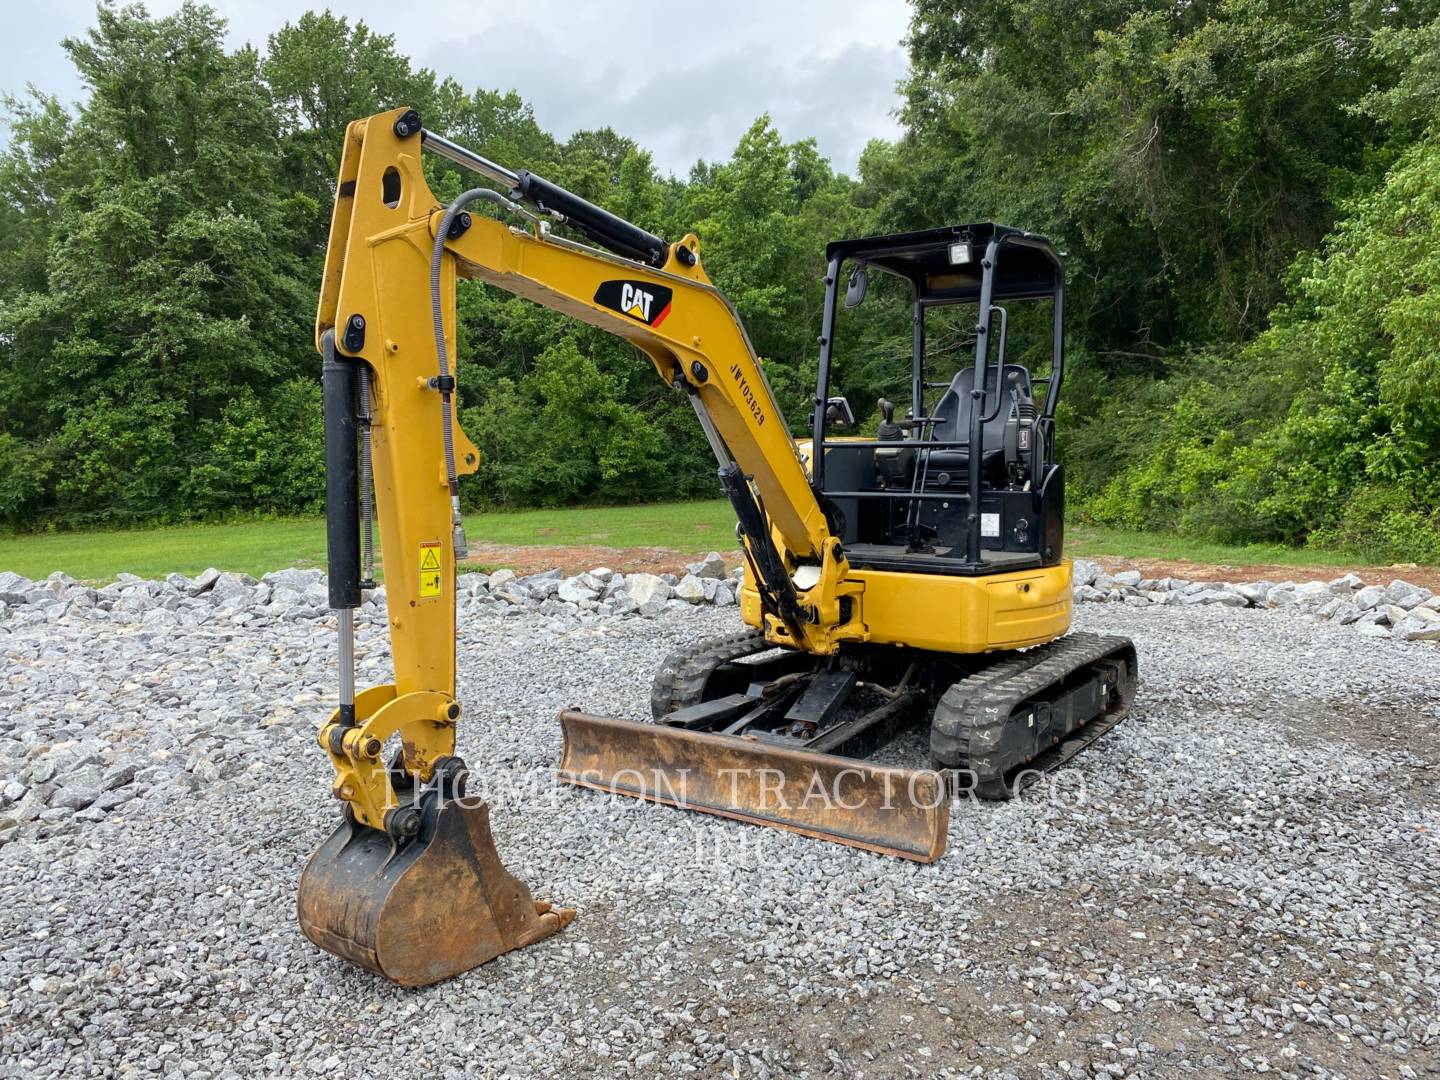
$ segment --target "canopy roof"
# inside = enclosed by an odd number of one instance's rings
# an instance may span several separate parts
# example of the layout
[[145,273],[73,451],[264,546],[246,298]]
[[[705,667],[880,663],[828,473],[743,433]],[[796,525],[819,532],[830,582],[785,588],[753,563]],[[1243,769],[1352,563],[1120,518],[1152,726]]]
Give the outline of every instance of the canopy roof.
[[[992,300],[1046,297],[1055,294],[1063,283],[1063,265],[1051,242],[1041,235],[990,222],[983,222],[911,232],[864,237],[832,242],[826,247],[827,260],[860,262],[910,280],[917,299],[936,301],[973,301],[979,298],[982,273],[981,261],[989,241],[999,241]],[[950,246],[958,242],[971,244],[970,262],[958,265],[951,262]]]

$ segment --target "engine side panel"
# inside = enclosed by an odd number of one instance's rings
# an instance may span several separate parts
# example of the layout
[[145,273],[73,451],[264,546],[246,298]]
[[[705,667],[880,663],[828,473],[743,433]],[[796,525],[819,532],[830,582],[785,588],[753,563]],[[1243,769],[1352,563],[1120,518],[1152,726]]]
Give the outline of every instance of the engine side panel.
[[[872,644],[893,645],[946,653],[969,654],[1027,647],[1052,640],[1068,632],[1072,618],[1071,562],[1067,557],[1056,566],[980,576],[957,576],[854,569],[846,580],[862,583],[864,589],[855,599],[853,620],[861,620],[866,630],[863,640]],[[747,624],[764,630],[758,593],[747,583],[740,593],[742,616]]]

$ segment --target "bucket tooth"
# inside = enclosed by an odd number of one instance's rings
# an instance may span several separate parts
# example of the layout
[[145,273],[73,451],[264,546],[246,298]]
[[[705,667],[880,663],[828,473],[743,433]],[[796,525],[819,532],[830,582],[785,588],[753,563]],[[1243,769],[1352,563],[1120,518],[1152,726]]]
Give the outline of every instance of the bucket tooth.
[[527,887],[504,869],[490,833],[488,805],[451,802],[438,810],[417,838],[396,843],[384,832],[345,820],[312,856],[301,877],[297,901],[298,918],[305,937],[321,948],[405,986],[423,986],[451,978],[511,950],[537,942],[560,930],[574,918],[574,911],[534,901]]
[[860,760],[801,750],[751,738],[709,734],[672,726],[615,719],[566,710],[559,715],[565,744],[557,778],[562,782],[756,824],[784,829],[812,837],[921,862],[934,862],[943,853],[948,832],[949,802],[944,780],[939,773],[878,766]]

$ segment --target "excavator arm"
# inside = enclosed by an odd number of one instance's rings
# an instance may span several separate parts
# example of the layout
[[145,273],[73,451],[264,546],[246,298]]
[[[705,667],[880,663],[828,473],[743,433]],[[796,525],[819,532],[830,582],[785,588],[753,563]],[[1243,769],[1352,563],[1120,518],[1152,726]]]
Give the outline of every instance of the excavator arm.
[[[687,395],[718,459],[721,484],[734,504],[750,572],[742,612],[772,643],[826,656],[864,633],[845,559],[738,316],[705,273],[696,236],[668,244],[532,174],[511,172],[423,129],[413,110],[397,110],[351,123],[346,132],[316,327],[325,375],[330,590],[340,632],[341,703],[318,737],[336,772],[333,793],[345,806],[345,822],[307,866],[298,898],[302,928],[320,946],[404,982],[432,982],[559,929],[572,913],[550,911],[501,868],[482,811],[451,804],[463,794],[464,767],[456,756],[455,572],[465,550],[456,482],[479,466],[479,454],[456,423],[455,284],[460,277],[483,281],[625,339],[646,355],[663,381]],[[374,520],[383,544],[394,682],[354,692],[353,616],[370,576]],[[426,183],[421,156],[428,148],[506,189],[475,188],[443,208]],[[476,907],[427,911],[443,891],[431,877],[457,874],[479,884],[500,875],[505,884],[470,890],[492,898]],[[465,939],[440,960],[423,939],[457,931]],[[551,230],[563,222],[610,251],[564,239]]]

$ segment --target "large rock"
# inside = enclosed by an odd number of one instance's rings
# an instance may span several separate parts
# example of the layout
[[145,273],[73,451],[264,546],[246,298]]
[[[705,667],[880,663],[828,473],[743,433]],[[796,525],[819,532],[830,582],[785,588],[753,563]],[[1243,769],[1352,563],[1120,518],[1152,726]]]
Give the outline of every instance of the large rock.
[[1385,602],[1389,604],[1399,606],[1407,610],[1417,606],[1432,595],[1429,590],[1401,579],[1395,579],[1385,588],[1384,595]]
[[512,569],[506,568],[501,568],[490,574],[489,581],[489,588],[494,593],[507,583],[515,580],[517,575]]
[[1265,598],[1265,606],[1272,608],[1280,608],[1294,606],[1298,603],[1298,598],[1296,588],[1292,583],[1284,583],[1272,586],[1267,590]]
[[1113,575],[1113,580],[1116,585],[1128,587],[1138,587],[1142,579],[1141,573],[1136,570],[1122,570]]
[[[226,609],[234,609],[248,605],[256,599],[252,586],[259,584],[248,575],[223,572],[215,581],[209,593],[213,601],[219,606]],[[265,590],[267,602],[270,590],[267,585]],[[127,590],[127,599],[135,594]]]
[[1329,603],[1334,597],[1328,584],[1320,581],[1310,581],[1297,586],[1295,590],[1296,604],[1301,607],[1310,610],[1316,610]]
[[627,574],[625,588],[632,599],[643,610],[648,603],[657,602],[661,605],[673,595],[673,587],[659,576],[643,572]]
[[537,600],[551,598],[557,595],[562,579],[559,570],[525,577],[519,579],[516,584],[523,586],[529,594]]
[[98,766],[87,765],[81,768],[70,769],[55,778],[58,785],[48,800],[49,808],[59,807],[74,811],[82,810],[97,800],[101,794],[104,776]]
[[502,585],[498,590],[494,589],[492,580],[492,595],[496,598],[515,608],[528,608],[533,606],[534,600],[527,588],[518,581],[511,580]]
[[1341,606],[1332,613],[1331,617],[1332,621],[1339,625],[1349,625],[1359,620],[1363,613],[1359,607],[1352,602],[1341,600]]
[[1248,602],[1241,596],[1222,587],[1215,586],[1196,592],[1181,592],[1179,602],[1185,605],[1193,605],[1197,604],[1242,607],[1248,606]]
[[135,765],[128,763],[122,763],[107,769],[100,777],[99,786],[102,791],[110,791],[130,784],[136,779],[137,769]]
[[598,567],[578,576],[580,582],[586,587],[597,593],[603,592],[606,586],[615,575],[614,571],[607,567]]
[[1102,571],[1098,564],[1092,561],[1083,559],[1074,559],[1072,566],[1072,582],[1075,587],[1092,585]]
[[1247,604],[1260,606],[1264,604],[1268,588],[1264,585],[1253,583],[1244,583],[1233,586],[1234,592],[1245,600]]
[[1364,583],[1362,579],[1353,573],[1347,573],[1342,577],[1332,580],[1329,584],[1330,590],[1337,596],[1344,598],[1349,598],[1353,592],[1363,587]]
[[692,574],[688,574],[673,588],[673,595],[677,598],[691,604],[701,603],[705,598],[705,590],[701,579]]
[[1239,608],[1249,607],[1249,603],[1242,595],[1224,587],[1210,590],[1202,595],[1204,599],[1202,603]]
[[49,805],[52,808],[61,808],[73,811],[81,810],[91,805],[100,797],[101,791],[96,787],[77,785],[72,785],[57,790],[51,797]]
[[712,601],[715,606],[720,607],[734,606],[736,602],[736,595],[729,584],[723,582],[718,584]]
[[67,783],[67,778],[81,771],[98,765],[101,753],[105,748],[104,744],[94,739],[84,741],[68,740],[57,742],[35,755],[28,768],[30,782],[34,785],[41,785],[53,782],[60,784]]
[[287,568],[262,575],[261,581],[272,586],[276,590],[283,588],[303,592],[313,586],[321,585],[325,578],[324,572],[317,568]]
[[719,553],[711,551],[702,561],[686,565],[690,575],[702,579],[723,579],[727,573],[725,560]]
[[1385,601],[1386,590],[1379,586],[1366,586],[1354,594],[1353,602],[1364,611],[1373,610]]
[[208,591],[212,588],[220,576],[220,571],[214,567],[209,567],[191,581],[188,591],[189,595],[196,596]]
[[1417,607],[1404,617],[1394,626],[1393,635],[1398,640],[1414,641],[1419,640],[1440,641],[1440,613],[1427,608]]
[[488,595],[489,575],[479,572],[466,572],[457,574],[457,593],[473,598],[484,594]]
[[35,584],[29,579],[13,571],[2,571],[0,575],[0,592],[26,592]]
[[594,601],[598,594],[595,589],[585,584],[582,577],[575,577],[562,580],[556,588],[555,596],[559,601],[577,605],[584,601]]

